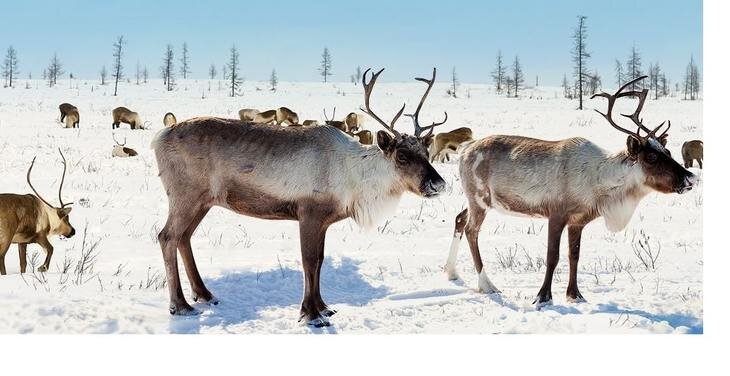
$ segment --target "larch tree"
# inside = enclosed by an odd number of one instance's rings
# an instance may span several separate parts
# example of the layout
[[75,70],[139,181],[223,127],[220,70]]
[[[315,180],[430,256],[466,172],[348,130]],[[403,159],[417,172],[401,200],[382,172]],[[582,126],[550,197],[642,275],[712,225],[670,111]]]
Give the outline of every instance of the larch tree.
[[278,79],[277,74],[275,69],[273,69],[271,73],[270,80],[270,90],[272,91],[276,91],[278,83]]
[[174,87],[174,53],[172,45],[168,44],[166,48],[165,52],[163,56],[163,62],[161,68],[160,67],[163,80],[163,83],[166,87],[166,91],[172,91]]
[[240,62],[239,57],[239,53],[235,45],[233,45],[230,51],[229,61],[227,67],[228,67],[229,83],[229,87],[231,91],[230,96],[234,97],[238,94],[242,81],[239,75],[239,66]]
[[504,81],[507,74],[506,67],[503,62],[503,57],[501,51],[502,50],[498,50],[496,61],[495,69],[491,72],[491,76],[494,83],[495,87],[497,93],[501,93],[504,88]]
[[319,67],[320,74],[326,84],[328,77],[332,76],[332,58],[328,48],[325,47],[321,56],[322,59],[320,63],[320,69]]
[[182,74],[183,78],[183,79],[187,79],[188,76],[191,72],[189,62],[190,64],[188,47],[186,42],[184,42],[182,46],[182,51],[180,61],[180,73]]
[[17,52],[12,45],[8,47],[3,63],[2,68],[3,75],[6,79],[6,83],[8,87],[13,87],[14,81],[19,73]]
[[578,26],[574,29],[573,38],[573,44],[572,56],[574,64],[574,74],[578,90],[577,97],[578,95],[579,104],[578,109],[583,110],[583,97],[585,84],[585,80],[589,77],[587,66],[587,61],[590,56],[586,49],[587,31],[586,16],[578,15]]
[[[630,81],[642,76],[642,66],[641,57],[639,52],[635,45],[633,45],[628,59],[626,63],[626,70],[624,80],[626,82]],[[644,88],[640,82],[636,82],[629,86],[631,90],[635,90],[638,88]]]
[[107,68],[104,64],[99,72],[101,81],[100,85],[104,85],[106,84],[106,80],[108,76]]
[[117,95],[118,85],[119,80],[123,77],[123,68],[122,61],[123,51],[124,39],[123,35],[118,37],[113,45],[113,56],[114,60],[113,71],[113,76],[115,79],[115,86],[113,95],[116,96]]
[[452,68],[451,81],[451,85],[449,90],[449,94],[454,98],[457,98],[457,91],[459,84],[455,66]]
[[64,73],[61,62],[56,53],[55,52],[52,58],[47,69],[47,78],[49,87],[52,87],[56,85],[58,77]]
[[514,97],[518,96],[519,89],[523,87],[524,81],[524,76],[519,60],[518,56],[516,56],[512,65],[512,83],[513,87]]
[[617,58],[615,61],[615,66],[614,70],[616,79],[616,83],[618,87],[622,86],[624,81],[624,74],[623,65]]

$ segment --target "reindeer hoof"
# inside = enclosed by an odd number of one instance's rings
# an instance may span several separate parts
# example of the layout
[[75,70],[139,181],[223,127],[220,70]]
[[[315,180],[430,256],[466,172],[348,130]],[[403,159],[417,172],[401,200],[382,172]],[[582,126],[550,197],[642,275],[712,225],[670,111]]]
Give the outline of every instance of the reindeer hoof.
[[446,272],[448,280],[452,281],[454,280],[458,280],[459,278],[459,276],[456,270],[448,269],[447,268]]
[[170,314],[176,316],[193,316],[201,314],[202,312],[186,304],[178,306],[172,305],[169,308]]
[[219,301],[216,297],[209,293],[209,297],[207,298],[197,295],[193,295],[193,298],[194,302],[206,304],[211,305],[218,305]]
[[337,311],[329,308],[325,308],[324,310],[320,311],[320,315],[327,318],[332,316],[337,313]]
[[324,317],[319,317],[312,320],[309,320],[306,324],[313,327],[318,328],[326,327],[331,326],[331,323]]
[[569,303],[585,303],[587,302],[585,298],[579,293],[578,293],[574,296],[576,297],[567,296],[566,299]]
[[552,297],[547,298],[545,297],[538,296],[533,302],[535,305],[536,310],[539,310],[544,307],[549,306],[553,304],[552,299]]

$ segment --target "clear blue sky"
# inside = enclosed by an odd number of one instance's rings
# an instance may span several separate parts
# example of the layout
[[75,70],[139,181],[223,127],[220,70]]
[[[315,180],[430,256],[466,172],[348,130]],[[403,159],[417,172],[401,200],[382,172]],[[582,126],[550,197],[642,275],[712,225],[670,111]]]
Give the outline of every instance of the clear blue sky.
[[124,62],[127,75],[132,75],[137,61],[148,66],[153,77],[158,77],[165,44],[174,44],[177,60],[183,41],[189,44],[194,79],[205,77],[211,63],[221,66],[234,42],[241,54],[242,73],[248,80],[266,80],[274,67],[282,81],[319,81],[317,69],[323,47],[329,47],[333,57],[334,81],[346,81],[356,66],[387,67],[383,81],[402,81],[426,74],[433,65],[440,69],[439,79],[445,79],[452,66],[456,67],[461,82],[488,82],[497,49],[501,49],[508,62],[518,53],[529,83],[539,74],[541,84],[558,85],[564,73],[571,73],[570,39],[578,13],[588,16],[588,51],[593,54],[588,66],[598,70],[606,82],[613,82],[614,59],[625,61],[631,46],[635,43],[643,57],[644,68],[657,60],[673,82],[680,80],[691,54],[702,67],[702,2],[698,0],[544,1],[333,1],[329,0],[307,1],[93,1],[89,0],[37,1],[11,1],[3,4],[0,16],[0,48],[3,52],[11,44],[18,50],[22,78],[30,71],[37,78],[54,52],[58,53],[66,71],[78,77],[96,77],[102,65],[111,66],[113,39],[123,34],[128,42],[125,47]]

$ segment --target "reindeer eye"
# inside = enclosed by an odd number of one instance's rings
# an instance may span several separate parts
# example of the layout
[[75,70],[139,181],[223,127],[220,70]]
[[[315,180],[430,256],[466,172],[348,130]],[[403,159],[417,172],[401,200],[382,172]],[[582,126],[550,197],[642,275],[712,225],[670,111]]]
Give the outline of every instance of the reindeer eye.
[[399,164],[405,164],[409,161],[408,160],[407,156],[403,153],[399,151],[397,151],[396,154],[396,159]]
[[657,161],[657,154],[655,153],[648,153],[645,158],[646,162],[653,164],[654,163]]

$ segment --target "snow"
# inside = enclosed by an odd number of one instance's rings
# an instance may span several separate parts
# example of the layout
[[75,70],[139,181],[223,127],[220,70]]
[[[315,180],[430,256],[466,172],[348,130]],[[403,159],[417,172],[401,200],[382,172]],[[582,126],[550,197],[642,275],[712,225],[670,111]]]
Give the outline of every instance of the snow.
[[[216,208],[209,213],[191,240],[206,286],[221,300],[219,305],[192,304],[203,313],[192,317],[170,317],[161,252],[155,236],[166,220],[167,206],[150,143],[166,112],[172,111],[180,121],[197,116],[236,117],[240,107],[265,109],[286,106],[298,112],[300,119],[322,119],[322,108],[336,107],[339,118],[362,105],[362,88],[345,83],[281,83],[278,92],[267,91],[265,83],[245,82],[244,95],[231,99],[217,81],[181,80],[175,92],[165,92],[159,80],[144,84],[122,83],[119,97],[110,96],[114,88],[89,81],[65,81],[51,89],[36,81],[0,90],[0,193],[30,193],[24,178],[31,159],[37,156],[32,182],[48,201],[55,202],[61,171],[59,146],[70,161],[63,199],[76,202],[70,218],[78,233],[71,239],[51,239],[55,249],[49,272],[20,274],[15,244],[5,257],[8,274],[0,278],[0,333],[703,333],[703,283],[702,186],[683,195],[650,194],[641,203],[625,231],[609,233],[600,219],[585,227],[578,280],[586,303],[569,303],[564,296],[567,285],[567,234],[561,244],[561,258],[553,285],[553,304],[537,310],[532,302],[543,280],[547,235],[545,220],[505,216],[495,211],[488,214],[480,238],[487,275],[502,294],[481,294],[466,241],[461,242],[457,259],[458,280],[450,281],[443,269],[453,236],[453,221],[466,202],[459,184],[456,161],[435,165],[448,184],[446,193],[431,200],[405,194],[394,216],[370,232],[361,231],[350,219],[333,225],[328,232],[321,285],[324,300],[338,312],[331,319],[332,326],[318,329],[297,323],[302,289],[302,274],[296,222],[255,220]],[[517,134],[548,139],[582,136],[614,151],[624,147],[626,138],[607,124],[592,108],[605,109],[603,99],[586,100],[586,111],[575,110],[576,102],[560,98],[561,88],[530,88],[517,99],[495,95],[490,85],[462,84],[459,99],[446,96],[447,83],[437,83],[421,114],[421,119],[440,119],[446,109],[450,118],[441,130],[470,126],[477,137],[498,134]],[[678,159],[683,141],[702,137],[702,103],[672,97],[647,101],[642,115],[648,125],[672,120],[668,149]],[[390,118],[405,101],[409,110],[417,104],[424,87],[423,83],[378,83],[371,104],[382,117]],[[116,135],[141,154],[134,158],[112,158],[111,110],[120,105],[138,112],[151,129],[131,131],[125,124]],[[78,106],[81,116],[80,129],[62,129],[58,122],[58,105],[66,101]],[[654,269],[644,267],[632,250],[645,235],[658,258]],[[81,278],[73,270],[83,251],[98,241],[91,267]],[[39,245],[29,245],[29,259],[38,265],[45,255]],[[181,266],[182,287],[191,304],[189,285]],[[413,130],[407,117],[396,126],[402,131]],[[377,123],[366,118],[365,128],[377,131]],[[61,273],[65,258],[70,266],[69,273]]]

